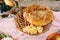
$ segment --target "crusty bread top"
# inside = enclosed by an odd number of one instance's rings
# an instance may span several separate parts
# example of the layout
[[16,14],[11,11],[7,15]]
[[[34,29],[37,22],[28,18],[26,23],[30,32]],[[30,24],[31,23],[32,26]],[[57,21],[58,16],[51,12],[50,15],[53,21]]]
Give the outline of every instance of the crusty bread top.
[[[34,4],[24,9],[23,10],[23,15],[27,20],[30,24],[31,22],[30,18],[31,20],[32,18],[32,24],[36,25],[36,26],[40,25],[38,26],[43,26],[48,24],[52,21],[53,17],[53,13],[50,9],[46,7],[41,5]],[[29,13],[31,15],[31,19],[29,15]]]
[[23,12],[30,13],[34,11],[40,11],[43,10],[41,11],[46,10],[44,11],[49,10],[47,7],[40,5],[36,4],[32,4],[34,5],[31,5],[23,10]]

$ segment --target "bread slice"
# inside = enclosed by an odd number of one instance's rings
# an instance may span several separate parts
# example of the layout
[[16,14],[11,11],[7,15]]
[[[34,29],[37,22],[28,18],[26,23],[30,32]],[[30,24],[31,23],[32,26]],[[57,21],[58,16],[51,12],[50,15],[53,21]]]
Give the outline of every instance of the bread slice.
[[36,26],[43,26],[49,24],[53,19],[53,13],[49,8],[39,5],[32,5],[28,7],[23,10],[23,17],[30,23],[31,23]]

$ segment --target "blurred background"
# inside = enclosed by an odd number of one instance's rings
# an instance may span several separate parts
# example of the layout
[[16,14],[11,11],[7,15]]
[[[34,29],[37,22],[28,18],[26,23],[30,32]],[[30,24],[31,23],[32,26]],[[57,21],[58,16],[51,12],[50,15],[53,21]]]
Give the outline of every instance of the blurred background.
[[20,1],[19,5],[20,4],[23,6],[27,6],[33,4],[40,4],[46,6],[55,11],[60,11],[60,0],[20,0]]
[[[26,7],[33,4],[38,4],[43,5],[49,8],[53,11],[57,11],[56,12],[60,11],[60,0],[9,0],[11,1],[8,0],[0,0],[0,16],[2,15],[2,17],[8,17],[6,16],[10,17],[14,16],[18,11],[20,11],[22,7]],[[1,2],[2,1],[2,4]],[[14,14],[14,15],[13,16],[13,14]]]

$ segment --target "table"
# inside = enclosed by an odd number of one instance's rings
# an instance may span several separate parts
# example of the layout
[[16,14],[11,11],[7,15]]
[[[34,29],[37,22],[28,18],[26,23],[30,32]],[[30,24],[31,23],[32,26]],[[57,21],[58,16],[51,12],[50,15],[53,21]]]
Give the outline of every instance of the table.
[[52,23],[51,28],[47,31],[46,32],[39,35],[33,36],[26,34],[22,32],[17,29],[16,28],[15,22],[14,21],[14,17],[12,18],[4,18],[0,20],[0,31],[6,34],[11,35],[14,39],[19,40],[46,40],[47,36],[53,32],[58,32],[56,31],[60,30],[60,12],[53,12],[54,14],[54,19]]

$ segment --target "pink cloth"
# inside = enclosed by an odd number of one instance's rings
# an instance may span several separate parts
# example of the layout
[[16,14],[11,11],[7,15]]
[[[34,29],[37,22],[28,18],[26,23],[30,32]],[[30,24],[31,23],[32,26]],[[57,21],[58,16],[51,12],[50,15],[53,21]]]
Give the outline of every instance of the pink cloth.
[[39,35],[34,36],[28,35],[24,33],[23,33],[20,31],[16,29],[16,26],[14,22],[14,18],[5,18],[0,20],[0,31],[6,33],[4,34],[8,34],[11,35],[14,39],[21,40],[46,40],[47,36],[53,32],[58,32],[56,31],[60,30],[60,12],[53,12],[54,14],[54,19],[52,23],[51,28],[46,32]]

